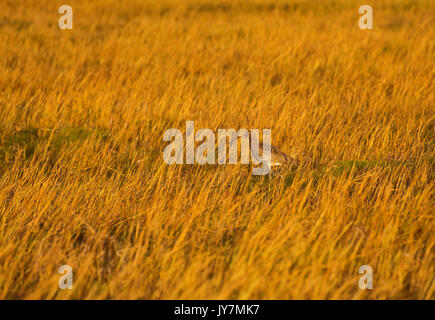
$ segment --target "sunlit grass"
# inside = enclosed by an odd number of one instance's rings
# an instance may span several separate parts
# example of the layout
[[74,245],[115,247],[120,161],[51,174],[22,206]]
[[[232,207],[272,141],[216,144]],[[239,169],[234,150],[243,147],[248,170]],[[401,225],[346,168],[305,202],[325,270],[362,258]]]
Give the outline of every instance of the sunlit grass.
[[[235,1],[149,1],[70,1],[74,11],[74,30],[60,31],[57,25],[57,2],[45,1],[2,1],[0,11],[0,298],[45,298],[210,299],[214,298],[253,299],[433,299],[435,294],[434,269],[434,128],[435,122],[434,75],[434,9],[430,1],[388,0],[373,4],[375,30],[363,31],[358,28],[358,1],[259,0]],[[272,143],[287,153],[301,154],[300,166],[280,169],[265,177],[254,177],[247,165],[166,165],[163,161],[163,132],[170,128],[184,129],[185,120],[195,121],[195,128],[272,128]],[[358,267],[371,264],[374,272],[374,290],[364,291],[358,288]],[[57,269],[64,264],[73,266],[74,290],[59,290]]]

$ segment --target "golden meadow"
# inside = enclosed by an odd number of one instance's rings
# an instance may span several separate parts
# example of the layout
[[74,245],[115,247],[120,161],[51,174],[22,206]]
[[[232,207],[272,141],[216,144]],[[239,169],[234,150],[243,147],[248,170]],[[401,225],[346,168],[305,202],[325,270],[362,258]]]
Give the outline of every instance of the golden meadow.
[[[74,11],[73,30],[59,30],[59,1],[2,0],[0,4],[0,299],[227,299],[433,299],[435,295],[434,266],[434,144],[435,7],[432,1],[414,0],[373,1],[374,30],[359,30],[359,1],[257,0],[235,1],[164,0],[160,1],[68,1]],[[189,119],[199,128],[272,128],[272,143],[288,154],[297,153],[301,161],[297,167],[276,169],[268,176],[252,177],[250,165],[166,165],[162,158],[164,130],[181,127]],[[73,290],[59,290],[59,266],[70,265],[74,273]],[[373,290],[361,290],[358,285],[360,265],[373,267]]]

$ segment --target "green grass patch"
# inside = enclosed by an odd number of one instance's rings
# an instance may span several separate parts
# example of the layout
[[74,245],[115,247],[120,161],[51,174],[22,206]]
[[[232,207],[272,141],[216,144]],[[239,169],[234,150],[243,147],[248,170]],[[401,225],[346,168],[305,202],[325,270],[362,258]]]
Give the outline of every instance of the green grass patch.
[[30,159],[34,154],[38,146],[48,146],[49,151],[56,153],[64,146],[84,142],[92,133],[96,133],[97,136],[106,135],[102,130],[94,130],[78,127],[62,127],[53,131],[49,129],[47,130],[42,130],[35,128],[22,129],[12,132],[0,132],[0,167],[4,164],[7,159],[13,159],[19,151],[23,151],[26,159]]

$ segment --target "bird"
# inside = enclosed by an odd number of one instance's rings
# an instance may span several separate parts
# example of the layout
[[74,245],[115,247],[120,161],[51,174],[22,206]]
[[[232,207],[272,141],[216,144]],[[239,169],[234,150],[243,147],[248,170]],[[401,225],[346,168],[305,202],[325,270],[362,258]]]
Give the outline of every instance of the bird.
[[259,150],[263,155],[264,153],[263,148],[267,148],[267,145],[270,149],[271,155],[270,163],[270,167],[278,166],[295,164],[296,163],[296,159],[291,157],[275,146],[260,142],[259,145]]
[[[256,157],[261,155],[260,154],[264,157],[264,148],[270,148],[270,162],[266,164],[270,167],[285,166],[291,166],[296,165],[299,163],[297,159],[297,154],[293,153],[291,156],[287,154],[274,145],[262,142],[259,142],[258,145],[259,152],[257,154],[256,152],[252,153],[253,161],[256,165],[262,163],[266,159],[260,159]],[[249,142],[252,149],[252,140],[251,135],[248,134],[249,138]]]

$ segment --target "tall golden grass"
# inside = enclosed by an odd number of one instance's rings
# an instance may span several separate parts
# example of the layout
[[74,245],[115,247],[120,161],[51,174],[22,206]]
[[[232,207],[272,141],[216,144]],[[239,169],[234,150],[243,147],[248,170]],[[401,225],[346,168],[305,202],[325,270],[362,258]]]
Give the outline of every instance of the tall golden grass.
[[[7,299],[296,299],[433,299],[435,295],[434,266],[434,114],[435,9],[430,0],[391,0],[371,2],[374,12],[374,29],[362,31],[358,26],[360,1],[258,0],[234,1],[165,0],[153,1],[127,0],[68,1],[74,11],[73,30],[60,30],[58,25],[60,1],[2,1],[0,5],[0,298]],[[183,129],[186,120],[194,120],[196,128],[272,128],[272,142],[285,152],[305,155],[297,168],[285,168],[264,177],[252,177],[249,165],[166,165],[163,161],[163,132],[170,128]],[[66,263],[74,269],[73,290],[60,290],[58,268]],[[360,265],[370,265],[374,271],[373,290],[361,290],[358,285]]]

